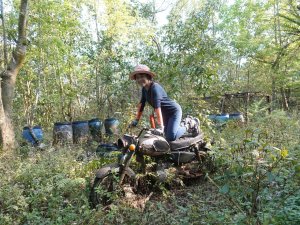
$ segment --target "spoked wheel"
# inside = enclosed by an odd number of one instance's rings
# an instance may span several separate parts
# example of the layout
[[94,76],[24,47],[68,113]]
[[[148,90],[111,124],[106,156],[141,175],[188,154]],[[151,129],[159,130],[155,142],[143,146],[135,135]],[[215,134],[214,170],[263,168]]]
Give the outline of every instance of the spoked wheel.
[[[106,166],[98,170],[94,182],[90,195],[90,200],[92,204],[93,208],[100,204],[104,205],[108,205],[112,203],[114,200],[123,195],[124,195],[122,187],[120,187],[119,182],[119,171],[120,169],[118,164],[113,164]],[[125,184],[134,185],[135,175],[131,168],[127,168],[124,179],[122,184]]]

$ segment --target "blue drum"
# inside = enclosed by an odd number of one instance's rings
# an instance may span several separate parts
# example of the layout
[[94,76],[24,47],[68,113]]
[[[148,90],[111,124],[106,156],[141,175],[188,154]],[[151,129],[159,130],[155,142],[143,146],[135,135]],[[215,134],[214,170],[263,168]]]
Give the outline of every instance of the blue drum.
[[72,123],[73,133],[73,143],[76,144],[80,144],[85,143],[89,140],[90,136],[89,124],[88,121],[76,121]]
[[22,135],[25,140],[29,143],[35,146],[36,145],[43,141],[43,132],[41,127],[40,126],[28,127],[27,126],[23,128],[23,130]]
[[244,117],[242,113],[231,113],[233,114],[229,114],[229,120],[240,122],[244,122],[245,121]]
[[106,134],[111,135],[118,133],[117,132],[117,128],[119,124],[119,121],[115,118],[107,118],[109,119],[105,119],[104,123]]
[[217,123],[226,123],[229,119],[229,114],[211,114],[213,115],[209,115],[208,118],[213,121]]
[[93,140],[97,141],[101,141],[101,130],[103,125],[102,121],[97,118],[94,119],[90,120],[89,120],[88,124],[89,124],[90,133],[91,133]]
[[72,144],[73,142],[73,134],[72,123],[64,122],[58,122],[54,124],[53,133],[53,143],[54,145],[59,144],[63,145],[68,144]]

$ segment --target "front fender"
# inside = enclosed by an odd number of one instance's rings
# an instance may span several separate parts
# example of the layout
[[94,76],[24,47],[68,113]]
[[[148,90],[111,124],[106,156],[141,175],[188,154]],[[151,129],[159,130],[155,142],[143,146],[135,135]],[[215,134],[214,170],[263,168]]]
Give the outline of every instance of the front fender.
[[[117,163],[113,163],[111,164],[105,165],[105,166],[96,171],[96,177],[101,179],[108,175],[109,174],[113,171],[116,171],[114,172],[118,173],[120,169],[120,165]],[[135,174],[133,170],[132,169],[128,167],[126,170],[126,174],[131,178],[135,178]]]

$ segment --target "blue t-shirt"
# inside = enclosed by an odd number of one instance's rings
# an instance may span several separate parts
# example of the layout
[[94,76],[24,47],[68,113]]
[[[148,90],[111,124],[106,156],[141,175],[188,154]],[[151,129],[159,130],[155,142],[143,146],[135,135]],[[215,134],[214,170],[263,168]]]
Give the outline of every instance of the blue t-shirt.
[[175,102],[168,97],[166,92],[165,91],[162,87],[162,86],[157,83],[153,82],[150,87],[147,91],[143,86],[142,90],[142,94],[141,101],[140,100],[141,106],[140,111],[142,112],[144,109],[146,101],[147,102],[155,109],[157,108],[161,108],[162,114],[164,116],[176,113],[179,110],[181,110],[180,105]]

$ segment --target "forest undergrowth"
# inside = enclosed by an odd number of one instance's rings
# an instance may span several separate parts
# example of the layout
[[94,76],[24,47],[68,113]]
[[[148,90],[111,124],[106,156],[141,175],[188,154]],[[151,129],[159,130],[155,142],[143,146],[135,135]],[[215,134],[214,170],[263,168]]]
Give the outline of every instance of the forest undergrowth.
[[88,197],[95,170],[103,165],[115,160],[115,158],[100,158],[86,153],[97,146],[49,147],[43,151],[26,146],[20,147],[15,155],[1,153],[0,166],[0,224],[300,224],[300,162],[299,158],[300,150],[300,125],[296,115],[288,115],[280,110],[268,115],[253,116],[247,126],[231,122],[221,128],[216,128],[207,123],[203,122],[203,128],[214,143],[211,147],[217,170],[214,174],[208,173],[199,180],[175,189],[162,188],[160,192],[153,195],[147,203],[143,210],[130,206],[120,199],[110,206],[110,210],[104,210],[102,206],[96,209],[90,208]]

